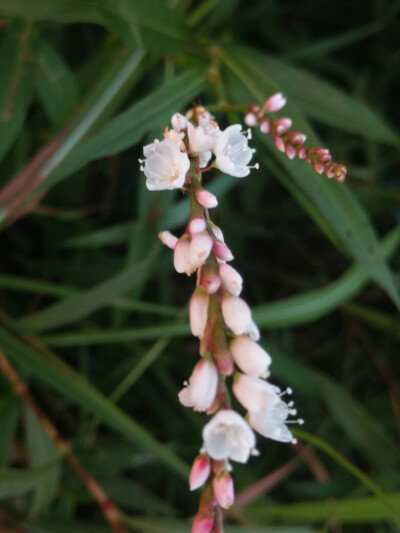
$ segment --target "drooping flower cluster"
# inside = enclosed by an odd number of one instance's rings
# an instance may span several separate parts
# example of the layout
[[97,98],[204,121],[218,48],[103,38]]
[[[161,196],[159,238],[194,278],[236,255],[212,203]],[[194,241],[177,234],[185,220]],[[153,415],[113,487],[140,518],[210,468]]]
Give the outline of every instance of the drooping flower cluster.
[[[203,445],[193,464],[189,480],[191,491],[204,486],[199,509],[193,524],[192,533],[207,533],[216,528],[216,517],[221,509],[228,509],[234,501],[234,489],[230,461],[246,463],[251,455],[257,455],[255,431],[264,436],[282,442],[296,442],[288,427],[288,416],[297,414],[291,402],[287,403],[281,398],[291,389],[282,392],[268,381],[271,357],[258,343],[260,334],[248,305],[240,296],[243,284],[242,276],[228,263],[233,260],[233,254],[225,242],[222,230],[210,221],[208,209],[218,206],[217,198],[202,187],[202,174],[212,168],[217,168],[229,175],[240,178],[248,175],[253,167],[249,164],[255,150],[249,147],[250,131],[243,132],[239,123],[222,130],[212,116],[203,107],[194,107],[184,116],[178,113],[171,118],[172,129],[167,127],[164,132],[164,139],[155,141],[143,149],[145,159],[140,161],[149,191],[180,188],[190,193],[190,214],[184,233],[179,238],[166,231],[159,232],[159,239],[174,252],[173,261],[177,273],[197,274],[197,283],[189,304],[190,327],[193,335],[199,338],[201,358],[178,396],[182,405],[213,416],[203,429]],[[244,417],[232,408],[228,384],[232,376],[232,393],[247,412]],[[275,95],[267,110],[279,107],[281,96]]]
[[262,107],[255,105],[249,106],[248,112],[244,118],[245,123],[250,127],[258,126],[261,132],[271,136],[277,149],[285,154],[290,160],[296,157],[308,163],[311,163],[315,172],[319,174],[324,174],[329,178],[336,178],[334,179],[342,183],[346,178],[347,168],[343,165],[336,162],[332,161],[332,157],[328,149],[320,147],[308,147],[304,146],[307,136],[299,132],[291,132],[292,119],[285,117],[273,121],[268,115],[281,109],[286,105],[286,100],[280,92],[268,98]]

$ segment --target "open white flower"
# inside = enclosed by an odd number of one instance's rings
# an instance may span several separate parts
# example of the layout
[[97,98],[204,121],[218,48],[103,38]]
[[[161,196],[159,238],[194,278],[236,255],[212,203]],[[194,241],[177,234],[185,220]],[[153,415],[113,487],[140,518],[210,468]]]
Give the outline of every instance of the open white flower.
[[181,152],[178,144],[169,139],[161,141],[156,140],[142,149],[146,160],[139,160],[142,164],[140,168],[144,173],[146,177],[146,185],[149,190],[169,190],[182,188],[185,182],[186,174],[190,166],[190,162],[188,156],[185,152]]
[[213,459],[218,460],[227,460],[231,459],[241,463],[246,463],[251,453],[256,455],[255,445],[256,441],[254,433],[246,422],[239,414],[232,410],[220,410],[203,429],[203,434],[204,447],[209,456]]
[[[295,443],[297,442],[288,428],[286,424],[288,423],[287,419],[290,414],[295,414],[296,410],[290,409],[289,405],[282,401],[278,401],[270,411],[265,411],[249,412],[249,422],[252,428],[264,437],[278,441]],[[293,423],[302,424],[304,420],[300,419],[298,420],[294,420]]]
[[[242,126],[238,123],[225,129],[219,136],[214,151],[216,158],[216,166],[224,173],[237,177],[246,177],[250,172],[250,168],[249,163],[255,150],[248,147],[248,138],[241,132]],[[253,167],[258,169],[258,163]]]

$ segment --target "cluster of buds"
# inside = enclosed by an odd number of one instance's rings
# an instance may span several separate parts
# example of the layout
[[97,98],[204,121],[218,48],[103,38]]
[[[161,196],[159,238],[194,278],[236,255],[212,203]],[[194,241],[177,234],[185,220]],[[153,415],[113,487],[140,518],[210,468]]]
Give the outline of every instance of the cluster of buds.
[[[255,432],[277,441],[294,443],[295,439],[288,428],[289,423],[302,423],[301,419],[289,420],[296,412],[292,402],[286,403],[282,396],[292,393],[290,389],[283,391],[267,381],[271,357],[258,343],[260,334],[249,307],[241,295],[243,283],[242,277],[229,263],[234,256],[225,242],[222,230],[210,221],[209,210],[218,204],[216,197],[202,187],[203,173],[214,167],[234,177],[243,177],[259,165],[249,166],[254,150],[248,146],[249,134],[242,133],[240,124],[233,125],[222,131],[211,115],[203,107],[194,107],[184,116],[176,113],[171,119],[172,129],[166,127],[163,140],[145,146],[141,169],[145,174],[147,187],[152,190],[181,188],[190,194],[190,213],[184,233],[179,238],[167,231],[162,231],[158,238],[175,253],[173,259],[176,272],[191,275],[196,274],[197,282],[189,304],[190,327],[193,335],[199,339],[200,359],[178,396],[183,405],[199,412],[205,412],[212,417],[202,430],[203,445],[192,466],[189,482],[191,490],[203,487],[199,509],[193,524],[192,533],[222,533],[221,509],[227,509],[234,503],[234,488],[231,461],[246,463],[251,455],[257,455]],[[243,416],[232,408],[230,390],[247,413]]]
[[325,174],[326,177],[335,179],[340,182],[345,181],[347,170],[345,166],[336,162],[332,161],[332,157],[328,149],[320,147],[305,147],[306,137],[303,133],[290,131],[292,124],[292,120],[286,117],[272,120],[268,115],[281,109],[285,106],[286,100],[281,93],[277,93],[266,100],[263,106],[253,105],[249,106],[248,112],[245,116],[244,121],[250,127],[254,127],[258,126],[261,132],[271,136],[277,149],[285,154],[290,159],[294,159],[296,156],[307,163],[311,163],[315,172],[319,174]]

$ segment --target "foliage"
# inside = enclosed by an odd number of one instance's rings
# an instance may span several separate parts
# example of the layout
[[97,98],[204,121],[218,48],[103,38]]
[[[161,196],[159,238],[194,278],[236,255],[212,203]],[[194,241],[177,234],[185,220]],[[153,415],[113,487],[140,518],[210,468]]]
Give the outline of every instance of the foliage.
[[[394,532],[400,523],[399,473],[400,385],[398,378],[399,306],[399,137],[393,126],[398,118],[398,2],[351,2],[208,0],[91,0],[0,0],[0,154],[1,304],[0,345],[44,411],[112,501],[125,512],[124,519],[131,531],[172,532],[190,530],[188,518],[196,512],[196,497],[187,490],[189,463],[199,448],[204,417],[188,412],[177,402],[177,392],[196,360],[196,341],[190,337],[185,306],[194,284],[173,272],[171,253],[157,243],[158,230],[181,228],[187,216],[188,200],[175,191],[148,194],[138,163],[142,145],[161,135],[172,114],[198,101],[210,107],[221,122],[241,122],[243,117],[231,105],[260,103],[279,90],[289,99],[284,112],[293,118],[295,130],[305,132],[314,145],[326,146],[349,170],[345,185],[315,174],[308,164],[288,160],[261,134],[254,140],[261,169],[242,180],[217,175],[207,188],[220,199],[217,217],[245,281],[245,293],[274,362],[273,371],[283,385],[293,386],[299,411],[306,422],[296,447],[263,441],[261,457],[234,469],[239,503],[226,518],[231,533],[308,533],[313,531]],[[0,523],[11,530],[41,533],[108,531],[99,508],[26,405],[16,395],[6,380],[0,381]]]

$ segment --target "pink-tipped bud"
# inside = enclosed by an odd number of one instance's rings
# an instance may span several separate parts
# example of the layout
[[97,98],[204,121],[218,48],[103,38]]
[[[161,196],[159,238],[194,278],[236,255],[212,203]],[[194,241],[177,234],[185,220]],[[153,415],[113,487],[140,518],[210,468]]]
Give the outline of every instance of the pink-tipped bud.
[[252,319],[250,308],[244,300],[238,297],[232,296],[225,296],[222,301],[222,305],[221,306],[223,318],[226,326],[232,330],[234,334],[239,335],[246,333]]
[[158,237],[162,243],[172,250],[174,250],[178,241],[178,238],[170,232],[168,231],[163,231],[159,232]]
[[230,474],[226,472],[214,477],[212,481],[212,485],[215,498],[220,506],[224,509],[231,507],[234,502],[234,485],[233,480]]
[[207,293],[202,286],[198,286],[195,290],[191,297],[189,305],[189,312],[190,324],[191,330],[193,335],[201,338],[203,335],[207,324],[208,316],[208,311],[209,297]]
[[255,104],[248,106],[248,108],[249,112],[258,113],[260,110],[260,106]]
[[275,122],[275,126],[277,135],[281,136],[282,135],[288,131],[292,125],[292,120],[289,118],[285,117],[280,119]]
[[334,176],[336,180],[336,181],[341,182],[341,183],[345,181],[347,170],[346,166],[338,164],[336,164],[334,168]]
[[242,276],[232,267],[229,265],[224,263],[219,265],[219,273],[223,284],[225,288],[228,292],[234,296],[239,296],[242,290],[243,282]]
[[258,120],[256,115],[254,113],[250,112],[251,113],[247,113],[244,118],[244,122],[247,126],[252,127],[256,126],[258,124]]
[[195,269],[202,266],[207,259],[213,247],[213,241],[210,235],[206,233],[196,233],[192,239],[189,249],[189,260]]
[[286,147],[285,152],[288,158],[292,160],[293,159],[295,158],[296,154],[296,150],[294,147],[290,145],[286,145]]
[[297,154],[298,158],[302,160],[306,160],[308,156],[307,153],[307,149],[305,147],[301,146],[301,147],[297,149]]
[[218,205],[218,201],[215,195],[204,189],[203,189],[196,193],[196,200],[204,207],[209,209],[212,208],[216,207]]
[[277,111],[281,109],[285,106],[287,101],[285,97],[281,93],[277,93],[268,98],[264,105],[264,109],[268,112],[273,112]]
[[334,178],[335,174],[334,173],[334,166],[332,163],[328,163],[325,167],[325,174],[329,179]]
[[273,140],[275,145],[278,150],[284,153],[286,149],[286,147],[285,143],[281,137],[275,136],[274,135]]
[[202,513],[199,513],[195,516],[191,531],[191,533],[210,533],[214,525],[214,521],[213,517]]
[[312,164],[313,168],[316,173],[321,174],[323,173],[325,169],[324,170],[324,165],[320,163],[314,162]]
[[271,127],[269,119],[264,119],[260,124],[260,131],[265,134],[268,134],[270,131]]
[[206,454],[200,454],[195,458],[190,472],[189,481],[190,490],[192,491],[197,489],[204,485],[208,478],[211,472],[211,465],[209,456]]
[[194,217],[196,218],[191,219],[188,225],[188,229],[187,230],[190,235],[193,236],[196,234],[204,232],[206,229],[206,223],[204,219],[199,217]]
[[303,134],[298,132],[293,132],[289,134],[290,136],[290,140],[292,145],[300,145],[304,144],[307,138],[306,135]]
[[218,241],[214,241],[212,248],[214,255],[219,259],[223,261],[230,261],[234,259],[232,252],[224,242],[217,240]]
[[202,284],[203,286],[206,290],[208,294],[214,294],[217,292],[221,285],[221,280],[219,276],[215,274],[211,273],[207,273],[203,276],[202,280]]
[[174,251],[174,258],[173,260],[175,269],[179,273],[187,273],[188,275],[193,271],[192,266],[189,257],[189,252],[190,246],[189,242],[187,238],[181,237],[176,244]]
[[175,132],[179,132],[187,127],[188,122],[187,118],[183,115],[179,113],[175,113],[171,118],[171,122],[173,129]]

